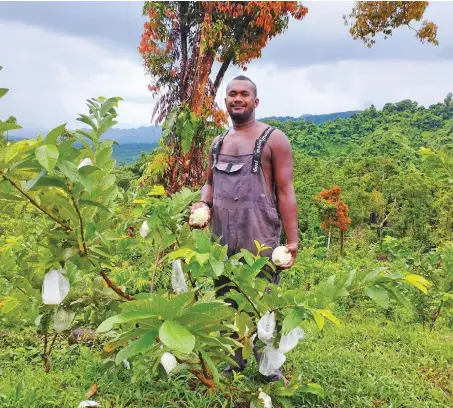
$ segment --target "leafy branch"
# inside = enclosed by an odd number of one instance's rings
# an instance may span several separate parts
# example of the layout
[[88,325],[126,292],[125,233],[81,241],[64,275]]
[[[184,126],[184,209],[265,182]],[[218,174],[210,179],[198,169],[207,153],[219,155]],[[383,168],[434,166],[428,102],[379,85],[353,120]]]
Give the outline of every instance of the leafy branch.
[[71,201],[76,211],[79,221],[80,229],[81,243],[83,252],[85,256],[88,255],[88,250],[85,238],[85,230],[83,218],[74,196],[70,188],[69,183],[68,185],[68,189]]
[[25,197],[38,209],[45,214],[62,227],[66,230],[69,231],[73,232],[75,230],[74,229],[71,225],[67,225],[64,221],[60,220],[43,207],[32,197],[24,191],[23,190],[16,182],[4,174],[2,174],[3,178],[5,179]]
[[114,284],[109,278],[106,273],[106,269],[101,269],[100,273],[104,280],[110,288],[122,297],[128,300],[133,300],[137,299],[134,296],[130,295],[123,291],[115,285]]

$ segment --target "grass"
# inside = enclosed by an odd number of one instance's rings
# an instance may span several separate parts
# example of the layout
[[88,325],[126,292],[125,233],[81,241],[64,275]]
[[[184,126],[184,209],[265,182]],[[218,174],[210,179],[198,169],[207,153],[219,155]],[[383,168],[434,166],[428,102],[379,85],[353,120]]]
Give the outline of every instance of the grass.
[[[421,326],[386,321],[384,317],[345,316],[341,327],[329,327],[322,337],[315,331],[307,328],[307,338],[286,357],[285,373],[301,372],[303,382],[315,382],[323,386],[326,392],[326,399],[310,395],[294,397],[293,402],[296,407],[399,408],[429,408],[453,406],[453,335],[446,329],[439,329],[432,332],[424,331]],[[97,383],[98,391],[92,398],[101,403],[101,408],[150,407],[162,408],[173,407],[234,407],[225,394],[220,393],[211,395],[190,376],[181,374],[168,380],[150,380],[133,382],[132,372],[121,366],[110,371],[103,370],[100,350],[79,345],[70,346],[63,341],[56,346],[52,360],[52,371],[48,374],[44,373],[40,359],[40,345],[35,335],[25,333],[0,335],[0,408],[27,407],[32,408],[77,407],[93,383]],[[257,369],[254,360],[238,381],[258,382]],[[235,406],[249,407],[243,403]]]

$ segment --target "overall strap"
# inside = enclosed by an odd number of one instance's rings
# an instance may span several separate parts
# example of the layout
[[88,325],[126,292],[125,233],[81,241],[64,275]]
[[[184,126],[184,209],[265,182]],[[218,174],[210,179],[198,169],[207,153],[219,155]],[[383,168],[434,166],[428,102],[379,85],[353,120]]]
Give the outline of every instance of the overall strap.
[[256,140],[255,147],[253,153],[252,172],[256,174],[258,170],[261,163],[261,158],[263,149],[265,144],[271,133],[276,129],[270,126],[269,127],[265,129],[261,136]]
[[217,163],[218,159],[218,156],[225,137],[228,133],[230,130],[230,128],[223,133],[225,134],[222,134],[214,145],[212,149],[213,160],[212,161],[212,168],[214,168]]

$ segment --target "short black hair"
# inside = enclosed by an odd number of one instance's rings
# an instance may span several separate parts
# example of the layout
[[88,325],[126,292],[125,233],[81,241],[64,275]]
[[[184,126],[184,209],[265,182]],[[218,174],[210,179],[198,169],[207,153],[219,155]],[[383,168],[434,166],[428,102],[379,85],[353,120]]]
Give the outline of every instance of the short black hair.
[[255,98],[257,95],[257,87],[255,83],[249,78],[248,77],[243,75],[241,75],[234,77],[230,82],[235,80],[239,80],[248,81],[253,85],[254,92],[255,94]]

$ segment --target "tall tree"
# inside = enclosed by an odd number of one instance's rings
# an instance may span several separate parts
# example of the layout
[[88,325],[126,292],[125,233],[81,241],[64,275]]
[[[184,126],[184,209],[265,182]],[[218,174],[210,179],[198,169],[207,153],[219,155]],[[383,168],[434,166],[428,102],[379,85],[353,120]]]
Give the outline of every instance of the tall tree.
[[[176,110],[167,124],[162,143],[155,156],[159,158],[159,162],[150,166],[145,173],[163,178],[170,194],[183,186],[197,186],[204,180],[207,139],[212,133],[206,130],[214,128],[217,133],[227,120],[227,115],[215,102],[218,89],[227,70],[231,65],[245,69],[248,63],[254,59],[259,58],[268,41],[286,30],[291,17],[300,21],[309,11],[300,2],[290,1],[267,2],[255,1],[209,2],[205,1],[165,2],[145,2],[142,13],[150,19],[144,25],[139,49],[146,72],[152,77],[149,89],[157,101],[151,118],[158,123],[170,118],[170,113]],[[350,31],[353,38],[363,40],[370,48],[375,42],[374,37],[379,32],[389,36],[395,28],[402,26],[411,27],[413,21],[420,21],[429,2],[357,2],[350,15],[344,17],[347,24],[352,23]],[[434,23],[425,21],[416,34],[419,39],[436,44],[437,27]]]
[[318,210],[318,212],[321,219],[321,227],[326,233],[328,232],[330,241],[331,231],[332,227],[338,229],[340,233],[340,256],[343,256],[344,238],[344,233],[349,227],[351,220],[348,216],[348,206],[341,198],[341,186],[335,186],[328,190],[324,189],[312,199]]
[[[145,24],[139,48],[146,71],[153,78],[149,88],[157,100],[153,116],[157,123],[168,117],[175,107],[180,107],[180,118],[170,121],[165,143],[169,146],[166,179],[167,189],[171,192],[179,189],[182,185],[195,186],[202,182],[204,176],[206,135],[202,130],[207,127],[209,122],[220,127],[227,123],[227,114],[215,104],[216,94],[227,69],[232,65],[245,69],[250,60],[261,57],[261,52],[270,39],[284,32],[288,25],[290,18],[302,19],[308,10],[296,1],[266,2],[253,1],[247,2],[212,2],[146,2],[142,12],[150,18]],[[185,139],[188,149],[184,152],[182,139]],[[212,71],[216,60],[219,65]],[[188,109],[185,116],[181,113],[184,109]],[[178,134],[177,128],[186,135]]]

